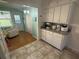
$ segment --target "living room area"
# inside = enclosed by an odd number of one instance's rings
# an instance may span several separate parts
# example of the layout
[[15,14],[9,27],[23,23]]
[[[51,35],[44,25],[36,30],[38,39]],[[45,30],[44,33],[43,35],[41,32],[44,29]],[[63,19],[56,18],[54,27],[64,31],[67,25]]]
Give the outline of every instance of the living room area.
[[[20,6],[22,5],[12,4],[10,4],[0,3],[0,26],[3,32],[4,36],[6,40],[6,41],[9,51],[12,51],[17,49],[23,46],[33,42],[37,40],[37,38],[38,34],[37,36],[38,29],[38,9],[36,8],[24,5]],[[35,25],[36,23],[37,25]]]

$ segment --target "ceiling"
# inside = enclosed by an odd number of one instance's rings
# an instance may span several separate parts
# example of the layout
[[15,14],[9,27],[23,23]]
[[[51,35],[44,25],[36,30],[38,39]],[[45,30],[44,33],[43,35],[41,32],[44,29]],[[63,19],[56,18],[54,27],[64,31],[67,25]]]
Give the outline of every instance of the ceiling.
[[39,7],[41,3],[41,0],[4,0],[2,1],[7,1],[9,3],[13,4],[26,5],[34,7]]
[[18,4],[10,3],[3,1],[1,3],[0,1],[0,5],[3,6],[14,8],[21,11],[26,10],[32,7],[24,5]]

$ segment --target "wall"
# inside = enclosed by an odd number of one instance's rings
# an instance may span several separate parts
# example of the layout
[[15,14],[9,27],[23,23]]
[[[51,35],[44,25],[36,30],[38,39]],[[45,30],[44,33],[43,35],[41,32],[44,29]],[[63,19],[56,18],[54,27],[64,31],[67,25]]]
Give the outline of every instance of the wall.
[[71,19],[70,24],[72,26],[72,30],[70,34],[70,38],[68,42],[68,47],[78,52],[79,52],[79,4],[75,4],[74,12]]

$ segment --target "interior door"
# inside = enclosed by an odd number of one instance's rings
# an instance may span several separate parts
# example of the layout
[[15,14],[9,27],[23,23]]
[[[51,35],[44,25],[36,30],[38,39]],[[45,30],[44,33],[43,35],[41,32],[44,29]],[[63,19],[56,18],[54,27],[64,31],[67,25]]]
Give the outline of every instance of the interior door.
[[9,53],[5,39],[1,29],[0,30],[0,59],[10,59]]
[[25,26],[27,27],[25,27],[27,32],[31,33],[32,35],[32,16],[30,15],[26,15]]

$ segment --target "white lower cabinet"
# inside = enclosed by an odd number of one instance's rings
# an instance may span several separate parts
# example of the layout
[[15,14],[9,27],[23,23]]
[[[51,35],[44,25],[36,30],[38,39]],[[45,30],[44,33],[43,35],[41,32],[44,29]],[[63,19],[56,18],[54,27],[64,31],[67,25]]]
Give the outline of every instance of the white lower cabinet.
[[54,39],[54,46],[59,49],[62,50],[64,47],[62,45],[64,38],[64,36],[60,34],[56,33],[53,33]]
[[42,29],[41,32],[41,39],[45,40],[46,38],[46,32],[45,34],[46,30]]
[[52,36],[52,32],[48,31],[46,31],[46,35],[45,38],[46,36],[46,41],[49,43],[51,43]]
[[65,42],[64,35],[57,33],[45,30],[42,29],[42,40],[43,40],[47,42],[53,46],[59,49],[60,50],[62,50],[65,46]]

